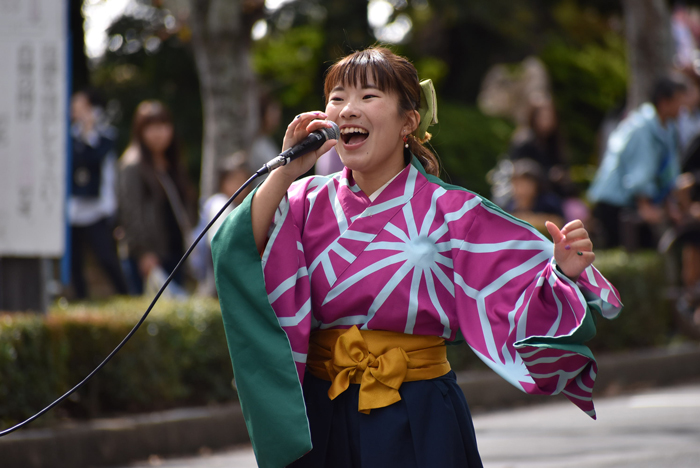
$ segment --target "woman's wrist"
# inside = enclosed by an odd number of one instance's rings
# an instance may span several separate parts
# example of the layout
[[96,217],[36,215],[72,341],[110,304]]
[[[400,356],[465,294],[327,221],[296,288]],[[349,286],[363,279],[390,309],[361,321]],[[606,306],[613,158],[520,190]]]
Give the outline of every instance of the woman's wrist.
[[555,267],[557,271],[568,278],[573,282],[575,283],[579,280],[580,274],[572,275],[566,273],[561,267],[558,263],[555,263]]
[[284,173],[278,168],[273,171],[266,180],[262,183],[253,196],[251,208],[251,218],[253,233],[257,249],[261,254],[264,249],[267,239],[267,235],[270,225],[273,220],[275,212],[281,202],[284,198],[290,185],[294,182],[295,178],[291,175]]
[[304,174],[297,174],[291,171],[291,169],[286,167],[287,166],[283,166],[272,171],[268,177],[268,181],[270,179],[277,185],[284,186],[285,190],[299,177]]

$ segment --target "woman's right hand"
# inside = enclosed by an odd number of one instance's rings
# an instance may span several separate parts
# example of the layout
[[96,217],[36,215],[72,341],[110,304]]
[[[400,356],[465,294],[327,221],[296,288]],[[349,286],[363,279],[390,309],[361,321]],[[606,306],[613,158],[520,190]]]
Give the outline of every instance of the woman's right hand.
[[[283,146],[283,152],[304,140],[311,132],[331,126],[329,122],[325,120],[328,116],[324,113],[319,111],[313,111],[300,114],[295,117],[288,126],[284,137]],[[279,171],[292,181],[304,174],[312,168],[319,157],[331,149],[338,141],[333,139],[325,142],[318,150],[306,154],[275,170]]]
[[[286,194],[289,187],[297,178],[310,170],[321,155],[330,150],[337,141],[333,139],[325,142],[318,150],[306,154],[292,161],[288,164],[275,169],[256,191],[252,202],[251,217],[254,239],[259,253],[263,253],[267,240],[267,235],[276,210]],[[330,122],[320,119],[327,119],[327,114],[317,111],[299,114],[289,125],[285,134],[283,145],[283,150],[287,150],[300,142],[312,132],[330,126]]]

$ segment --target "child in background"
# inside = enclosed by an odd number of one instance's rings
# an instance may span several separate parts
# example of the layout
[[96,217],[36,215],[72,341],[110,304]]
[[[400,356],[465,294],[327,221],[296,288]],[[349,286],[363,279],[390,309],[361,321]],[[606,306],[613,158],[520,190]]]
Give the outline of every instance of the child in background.
[[[244,151],[239,151],[223,160],[219,168],[218,193],[211,196],[205,201],[200,212],[200,219],[194,233],[194,237],[198,236],[229,199],[243,184],[252,174],[248,167],[248,154]],[[193,253],[191,263],[198,282],[197,293],[204,296],[216,297],[216,290],[214,280],[213,264],[210,245],[214,235],[225,219],[240,201],[246,197],[252,188],[248,188],[241,193],[227,209],[225,213],[221,216],[208,232],[206,238],[197,247]]]
[[509,213],[529,223],[541,232],[546,232],[545,223],[548,219],[558,225],[564,225],[564,217],[561,200],[553,191],[547,190],[542,167],[534,160],[525,158],[513,161],[513,173],[511,177],[512,197],[506,208]]

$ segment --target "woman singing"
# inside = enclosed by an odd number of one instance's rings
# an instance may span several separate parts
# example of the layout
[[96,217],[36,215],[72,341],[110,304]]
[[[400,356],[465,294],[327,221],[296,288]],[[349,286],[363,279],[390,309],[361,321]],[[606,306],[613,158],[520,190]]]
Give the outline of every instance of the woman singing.
[[[554,245],[529,225],[509,215],[476,194],[440,181],[437,159],[423,144],[430,137],[426,128],[437,121],[435,95],[430,81],[420,83],[414,66],[385,48],[375,47],[346,56],[329,69],[325,83],[326,111],[299,114],[288,126],[283,145],[285,150],[332,120],[340,127],[340,139],[328,141],[320,149],[276,170],[226,221],[213,241],[217,285],[241,404],[260,467],[482,467],[468,406],[446,359],[445,343],[463,339],[497,373],[523,391],[535,394],[564,394],[590,416],[594,416],[591,394],[597,368],[589,349],[581,343],[595,334],[591,309],[611,318],[622,308],[615,288],[591,266],[594,256],[588,234],[580,221],[571,222],[561,230],[548,223]],[[334,145],[345,167],[340,173],[296,180]]]

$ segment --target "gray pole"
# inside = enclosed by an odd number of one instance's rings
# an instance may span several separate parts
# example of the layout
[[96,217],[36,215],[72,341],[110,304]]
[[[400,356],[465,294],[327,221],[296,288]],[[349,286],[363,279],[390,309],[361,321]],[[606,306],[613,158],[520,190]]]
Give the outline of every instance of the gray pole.
[[47,280],[48,276],[48,262],[40,258],[1,257],[0,262],[0,311],[7,312],[35,312],[46,313],[48,308]]

